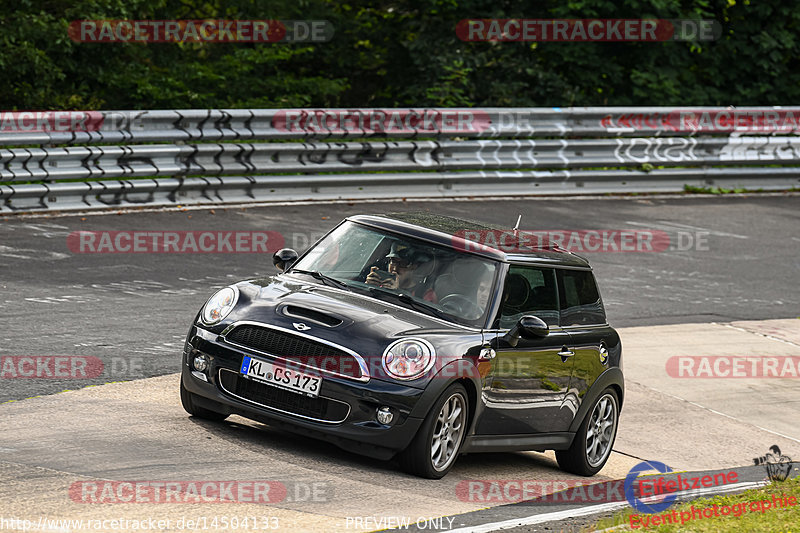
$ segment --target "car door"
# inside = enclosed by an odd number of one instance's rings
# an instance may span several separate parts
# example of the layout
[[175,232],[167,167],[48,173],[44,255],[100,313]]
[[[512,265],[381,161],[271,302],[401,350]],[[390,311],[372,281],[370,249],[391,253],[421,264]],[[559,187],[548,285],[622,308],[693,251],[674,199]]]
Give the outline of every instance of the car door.
[[[496,354],[491,363],[492,367],[483,392],[484,410],[476,428],[476,433],[486,435],[512,435],[553,432],[569,426],[572,419],[572,411],[562,409],[571,377],[573,362],[570,355],[570,335],[559,326],[558,295],[555,271],[551,268],[537,266],[512,264],[506,276],[499,313],[494,323],[496,329],[491,344]],[[515,345],[511,345],[505,335],[521,317],[531,315],[543,320],[550,328],[546,336],[520,336]]]
[[576,413],[580,406],[581,400],[597,378],[608,368],[607,342],[612,341],[616,334],[607,323],[604,310],[594,276],[590,270],[581,270],[559,269],[557,274],[559,290],[561,314],[560,323],[565,332],[569,333],[574,354],[572,374],[565,402],[567,408]]

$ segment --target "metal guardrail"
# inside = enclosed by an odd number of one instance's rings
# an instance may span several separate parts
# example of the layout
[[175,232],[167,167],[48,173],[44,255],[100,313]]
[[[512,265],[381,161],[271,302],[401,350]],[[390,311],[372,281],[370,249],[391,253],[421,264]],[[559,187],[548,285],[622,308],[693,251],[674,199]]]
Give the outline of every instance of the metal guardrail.
[[800,187],[800,108],[597,108],[495,109],[205,110],[72,112],[64,116],[0,113],[0,179],[0,211],[11,212],[244,202],[596,193],[679,192],[687,185],[773,190]]

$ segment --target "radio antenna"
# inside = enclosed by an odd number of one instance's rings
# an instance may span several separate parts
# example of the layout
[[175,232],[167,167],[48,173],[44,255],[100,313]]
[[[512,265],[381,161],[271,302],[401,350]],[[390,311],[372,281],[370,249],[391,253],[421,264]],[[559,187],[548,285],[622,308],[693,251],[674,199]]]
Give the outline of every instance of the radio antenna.
[[521,219],[521,213],[518,217],[516,224],[513,229],[513,231],[517,232],[519,230],[519,226]]

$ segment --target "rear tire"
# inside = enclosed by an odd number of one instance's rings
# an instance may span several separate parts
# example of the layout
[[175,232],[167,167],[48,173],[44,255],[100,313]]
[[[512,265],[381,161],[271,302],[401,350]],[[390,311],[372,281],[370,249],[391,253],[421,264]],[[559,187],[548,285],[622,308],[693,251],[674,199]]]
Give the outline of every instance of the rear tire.
[[407,472],[424,478],[439,479],[445,476],[455,463],[466,434],[469,421],[469,407],[466,390],[461,384],[454,383],[444,392],[434,404],[411,443],[399,456],[401,465]]
[[556,451],[556,458],[561,469],[582,476],[593,476],[602,469],[609,457],[616,437],[619,415],[619,405],[616,393],[610,388],[603,391],[585,417],[569,449]]
[[230,415],[221,413],[200,407],[195,403],[194,399],[196,396],[185,388],[183,381],[183,377],[181,377],[180,388],[180,396],[182,405],[187,413],[198,418],[213,421],[221,421],[225,419]]

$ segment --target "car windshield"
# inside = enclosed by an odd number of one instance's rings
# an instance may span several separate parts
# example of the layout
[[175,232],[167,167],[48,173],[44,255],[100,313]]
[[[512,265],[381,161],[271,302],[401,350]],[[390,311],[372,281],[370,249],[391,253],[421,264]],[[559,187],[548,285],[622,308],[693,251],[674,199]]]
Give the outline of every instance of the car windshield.
[[291,271],[317,272],[373,297],[437,317],[445,318],[460,324],[476,327],[484,326],[495,284],[498,262],[446,247],[432,244],[406,236],[385,232],[346,221],[314,246],[292,267]]

